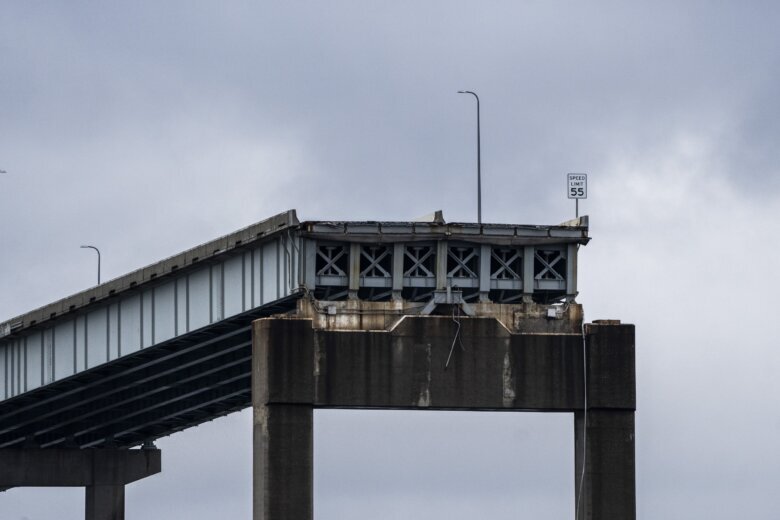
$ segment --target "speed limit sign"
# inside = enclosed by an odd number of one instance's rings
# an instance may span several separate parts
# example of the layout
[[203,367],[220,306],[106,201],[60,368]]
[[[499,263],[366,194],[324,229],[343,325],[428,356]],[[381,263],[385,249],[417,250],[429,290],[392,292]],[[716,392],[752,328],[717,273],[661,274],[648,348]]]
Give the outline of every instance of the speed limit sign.
[[581,173],[567,173],[568,189],[568,199],[587,199],[587,174]]

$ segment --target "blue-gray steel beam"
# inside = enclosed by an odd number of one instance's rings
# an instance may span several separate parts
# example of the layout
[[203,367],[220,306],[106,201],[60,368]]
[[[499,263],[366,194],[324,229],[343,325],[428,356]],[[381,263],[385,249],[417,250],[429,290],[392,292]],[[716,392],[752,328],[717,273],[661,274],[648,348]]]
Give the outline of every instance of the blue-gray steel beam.
[[393,243],[392,285],[392,296],[393,300],[400,301],[402,297],[403,284],[404,280],[403,274],[404,260],[404,252],[405,244],[400,242]]

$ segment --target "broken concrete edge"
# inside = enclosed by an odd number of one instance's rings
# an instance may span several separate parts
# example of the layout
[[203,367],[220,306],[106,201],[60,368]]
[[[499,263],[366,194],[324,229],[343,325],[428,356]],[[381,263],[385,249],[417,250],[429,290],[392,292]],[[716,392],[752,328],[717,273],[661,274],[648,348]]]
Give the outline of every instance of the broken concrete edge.
[[[322,301],[307,297],[298,300],[296,311],[269,317],[276,319],[292,319],[296,318],[311,319],[313,328],[319,330],[346,331],[350,330],[377,331],[391,331],[406,317],[419,316],[426,303],[404,301],[390,301],[376,302],[359,300]],[[469,304],[474,313],[473,318],[492,318],[498,320],[510,333],[557,334],[572,334],[581,335],[584,316],[582,305],[573,302],[560,305],[546,305],[535,303],[502,304],[474,302]],[[441,305],[429,316],[439,316],[454,320],[464,319],[468,317],[456,305]]]

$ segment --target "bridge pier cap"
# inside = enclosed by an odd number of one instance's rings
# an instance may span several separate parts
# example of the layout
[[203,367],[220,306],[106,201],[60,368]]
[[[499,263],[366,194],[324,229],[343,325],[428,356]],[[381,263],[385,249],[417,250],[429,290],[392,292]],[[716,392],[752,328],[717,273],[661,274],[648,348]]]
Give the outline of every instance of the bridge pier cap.
[[309,297],[299,302],[296,312],[260,319],[253,323],[253,339],[254,519],[313,519],[313,409],[321,408],[546,412],[573,413],[575,460],[572,466],[575,488],[576,519],[632,520],[636,517],[634,419],[635,410],[634,327],[610,319],[582,326],[581,306],[572,302],[558,320],[547,319],[543,304],[534,303],[503,304],[478,303],[471,306],[471,315],[458,311],[465,304],[453,293],[450,301],[436,304],[428,315],[408,302],[319,301]]

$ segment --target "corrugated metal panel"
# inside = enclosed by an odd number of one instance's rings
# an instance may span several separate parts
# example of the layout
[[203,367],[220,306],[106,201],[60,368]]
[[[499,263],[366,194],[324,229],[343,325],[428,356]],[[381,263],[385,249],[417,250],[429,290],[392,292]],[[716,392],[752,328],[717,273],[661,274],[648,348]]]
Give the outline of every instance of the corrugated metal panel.
[[188,280],[188,306],[189,318],[186,330],[192,330],[200,328],[210,323],[211,292],[210,271],[210,267],[196,272],[189,275]]
[[[32,334],[24,339],[27,343],[36,344],[40,344],[43,351],[43,365],[40,370],[43,374],[43,384],[51,383],[54,379],[54,331],[50,330],[44,330],[44,331],[36,334]],[[21,343],[22,339],[18,342]]]
[[108,314],[108,325],[109,359],[117,359],[121,354],[119,342],[120,341],[119,334],[119,328],[120,324],[119,319],[119,303],[114,303],[109,305]]
[[175,320],[177,315],[175,297],[175,280],[153,289],[153,311],[154,329],[153,343],[158,343],[173,338],[176,334]]
[[142,319],[141,324],[141,348],[146,348],[152,345],[154,329],[153,316],[153,291],[148,289],[141,294],[141,315]]
[[252,308],[253,304],[253,296],[252,292],[253,288],[252,267],[252,251],[247,251],[242,256],[242,276],[243,280],[242,291],[242,310],[246,311]]
[[[59,324],[54,327],[53,335],[54,361],[54,379],[58,380],[71,375],[75,372],[76,368],[75,331],[75,321],[71,320]],[[28,341],[28,348],[31,346]]]
[[140,293],[123,298],[119,303],[120,315],[120,333],[119,337],[120,351],[122,355],[127,355],[140,349],[141,345],[141,298]]
[[211,279],[211,298],[210,323],[223,319],[224,315],[224,304],[223,281],[223,268],[224,264],[219,264],[211,267],[210,275]]
[[0,400],[4,400],[8,397],[7,390],[7,385],[8,379],[6,358],[8,351],[7,347],[0,347]]
[[11,346],[11,384],[11,389],[12,395],[17,395],[22,392],[22,378],[23,380],[22,369],[23,365],[22,362],[20,340],[15,340]]
[[[76,338],[75,342],[76,348],[76,366],[77,372],[85,370],[87,358],[86,351],[86,315],[76,317],[75,322],[75,330]],[[51,381],[45,379],[45,383]]]
[[176,300],[176,335],[180,335],[186,333],[188,330],[188,277],[184,276],[176,280],[176,290],[175,294]]
[[260,273],[262,290],[261,297],[261,303],[273,301],[278,298],[280,293],[278,285],[278,266],[279,262],[278,255],[278,248],[276,243],[270,243],[263,246],[260,250]]
[[262,301],[262,248],[258,248],[251,251],[252,289],[252,308],[260,305]]
[[225,261],[223,269],[223,282],[224,314],[226,318],[243,312],[243,291],[244,289],[243,256],[238,256]]
[[[100,308],[87,314],[86,319],[86,365],[88,369],[108,361],[108,347],[107,343],[108,333],[108,317],[107,308]],[[59,366],[61,353],[55,340],[55,367]]]
[[[27,364],[27,376],[26,374],[27,385],[26,390],[32,390],[42,385],[42,348],[40,339],[36,340],[28,337],[25,341]],[[0,375],[4,371],[0,369]],[[1,354],[0,359],[2,359]]]

